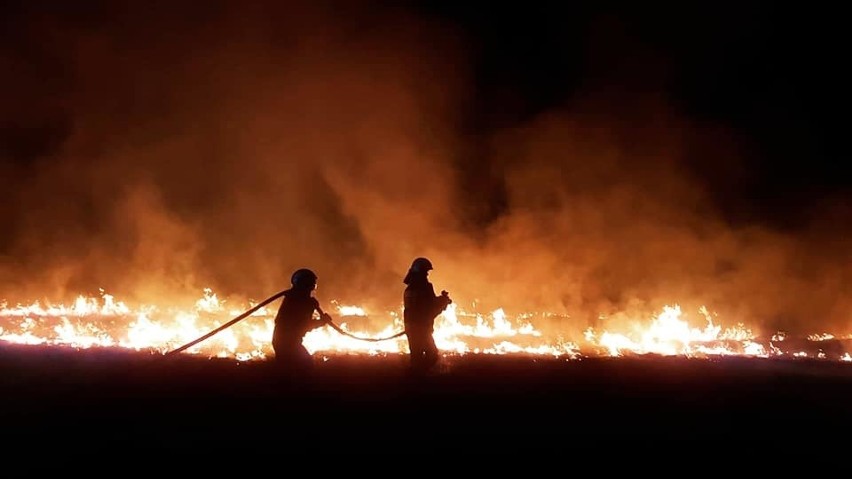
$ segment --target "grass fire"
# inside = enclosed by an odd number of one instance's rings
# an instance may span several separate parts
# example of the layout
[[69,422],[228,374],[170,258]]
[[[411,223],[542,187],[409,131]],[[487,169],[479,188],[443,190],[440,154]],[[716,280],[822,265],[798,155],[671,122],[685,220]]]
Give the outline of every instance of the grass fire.
[[[599,2],[493,2],[329,0],[172,1],[88,0],[81,2],[7,0],[0,5],[0,290],[0,423],[4,438],[42,454],[48,437],[85,448],[84,458],[113,446],[162,445],[178,450],[243,445],[255,449],[306,438],[312,450],[363,447],[386,458],[391,448],[423,442],[438,454],[451,445],[511,453],[515,447],[552,445],[569,454],[583,438],[718,437],[828,441],[852,427],[852,183],[847,169],[849,136],[836,115],[849,91],[845,16],[800,6],[745,4],[698,9],[692,3],[603,5]],[[309,375],[287,374],[283,365],[304,360]],[[434,309],[434,349],[422,317]],[[435,369],[414,375],[415,362]],[[294,333],[313,326],[297,345]]]
[[[630,328],[622,330],[596,330],[590,327],[581,332],[554,328],[560,318],[551,313],[524,313],[511,318],[501,309],[488,312],[466,311],[454,303],[436,319],[435,340],[443,354],[453,356],[480,354],[547,356],[569,360],[596,357],[650,354],[699,358],[722,356],[813,358],[840,361],[852,361],[847,348],[852,337],[819,332],[803,337],[790,337],[779,331],[760,335],[740,323],[726,325],[703,308],[691,317],[677,305],[665,305],[657,314],[633,318]],[[0,302],[0,340],[18,344],[67,346],[72,348],[113,347],[164,353],[196,339],[254,306],[252,302],[242,304],[222,300],[209,288],[195,302],[182,307],[145,304],[129,305],[104,292],[98,297],[78,296],[72,304],[33,302],[11,306],[8,300]],[[247,319],[188,349],[187,353],[208,357],[231,358],[241,361],[266,359],[271,353],[270,343],[276,302],[257,310]],[[385,341],[366,341],[340,334],[330,327],[308,332],[304,346],[317,355],[332,354],[398,355],[407,353],[407,342],[404,336]],[[390,336],[402,330],[401,310],[369,312],[356,305],[342,305],[333,301],[338,325],[356,336],[375,339]]]

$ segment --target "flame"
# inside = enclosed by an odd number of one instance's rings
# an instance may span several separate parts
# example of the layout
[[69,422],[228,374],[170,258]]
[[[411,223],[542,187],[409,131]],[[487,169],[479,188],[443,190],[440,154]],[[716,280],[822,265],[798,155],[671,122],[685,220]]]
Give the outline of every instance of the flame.
[[367,316],[367,315],[363,308],[356,306],[339,306],[338,311],[341,315],[348,316]]
[[[662,312],[646,326],[639,330],[631,337],[626,335],[604,331],[597,343],[607,349],[611,356],[620,356],[624,350],[633,353],[653,353],[663,355],[683,355],[687,356],[706,355],[746,354],[752,356],[767,356],[766,350],[762,345],[755,343],[753,333],[742,325],[722,330],[721,326],[714,324],[712,318],[705,308],[700,309],[708,324],[704,329],[690,328],[688,324],[681,319],[682,313],[680,306],[664,306]],[[588,340],[595,342],[595,333],[590,330],[585,333]],[[739,351],[732,348],[730,343],[739,343]]]
[[[436,344],[445,355],[484,354],[514,354],[543,355],[571,359],[593,356],[618,356],[642,354],[677,355],[692,357],[729,356],[816,358],[852,362],[849,351],[827,347],[842,340],[829,333],[812,334],[802,341],[791,341],[785,332],[777,332],[764,342],[742,323],[723,328],[703,306],[698,312],[707,324],[701,328],[691,326],[679,305],[666,305],[656,314],[647,318],[635,318],[631,327],[618,331],[588,329],[572,340],[568,332],[545,334],[533,324],[535,318],[553,318],[553,314],[523,314],[510,318],[502,308],[486,313],[464,311],[453,302],[436,320],[434,337]],[[0,340],[25,345],[62,345],[76,348],[113,347],[164,353],[196,339],[256,305],[229,306],[208,287],[194,304],[184,308],[153,305],[129,306],[101,290],[100,297],[78,296],[70,305],[33,303],[13,306],[6,301],[0,302]],[[235,358],[242,361],[265,358],[271,355],[271,338],[275,310],[263,307],[241,322],[186,350],[190,354]],[[341,334],[330,328],[321,328],[307,333],[303,343],[311,353],[407,354],[406,336],[383,341],[364,341]],[[335,321],[344,330],[360,337],[377,338],[392,336],[402,330],[401,307],[398,311],[370,312],[356,305],[342,305],[331,301],[336,310]],[[384,324],[378,328],[369,325]]]

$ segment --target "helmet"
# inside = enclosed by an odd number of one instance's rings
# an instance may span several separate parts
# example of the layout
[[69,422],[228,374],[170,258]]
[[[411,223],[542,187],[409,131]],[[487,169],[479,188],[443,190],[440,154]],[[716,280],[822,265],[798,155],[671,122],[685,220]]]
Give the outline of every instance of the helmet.
[[427,258],[421,257],[417,257],[412,263],[410,269],[412,272],[419,273],[424,273],[428,271],[433,269],[432,263]]
[[312,289],[316,286],[317,276],[311,269],[302,268],[294,272],[291,277],[291,283],[293,287],[301,288]]

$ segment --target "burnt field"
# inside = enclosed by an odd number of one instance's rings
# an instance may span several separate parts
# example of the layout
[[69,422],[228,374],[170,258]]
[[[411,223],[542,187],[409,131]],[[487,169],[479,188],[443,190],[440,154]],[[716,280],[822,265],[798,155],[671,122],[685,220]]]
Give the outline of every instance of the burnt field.
[[82,350],[1,344],[0,355],[0,419],[7,442],[89,448],[134,445],[177,450],[244,447],[303,441],[308,450],[325,440],[353,447],[363,444],[403,447],[411,441],[424,440],[465,447],[486,444],[537,447],[562,447],[579,438],[609,440],[645,438],[699,439],[709,437],[812,440],[845,436],[852,421],[852,363],[810,359],[768,359],[735,357],[696,359],[651,356],[570,360],[516,356],[469,355],[445,358],[438,373],[422,378],[407,374],[405,356],[317,356],[316,368],[310,377],[295,378],[280,374],[269,361],[238,362],[232,359],[207,359],[187,355],[170,357],[109,349]]

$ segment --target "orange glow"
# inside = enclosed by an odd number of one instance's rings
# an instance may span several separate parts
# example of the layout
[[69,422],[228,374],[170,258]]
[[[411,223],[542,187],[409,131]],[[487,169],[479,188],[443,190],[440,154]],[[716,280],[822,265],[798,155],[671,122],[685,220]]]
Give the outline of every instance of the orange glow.
[[[848,351],[827,351],[820,344],[838,340],[834,334],[822,333],[809,335],[804,341],[785,347],[790,341],[782,331],[763,342],[743,325],[727,327],[715,323],[705,307],[699,311],[706,321],[705,328],[690,327],[679,305],[666,306],[656,315],[645,320],[637,318],[632,328],[619,331],[587,329],[580,339],[570,340],[553,333],[545,335],[534,325],[532,314],[511,318],[501,308],[486,314],[466,312],[453,303],[436,321],[435,342],[445,354],[513,354],[544,355],[568,359],[580,359],[584,357],[648,354],[706,357],[732,355],[760,357],[781,356],[815,358],[851,362],[852,357]],[[0,302],[0,340],[22,344],[66,345],[77,348],[116,347],[165,353],[201,336],[255,305],[225,305],[210,288],[190,307],[171,308],[154,305],[130,306],[103,292],[100,298],[79,296],[71,305],[35,303],[11,306],[7,301]],[[269,307],[261,308],[250,317],[187,350],[187,354],[234,358],[240,360],[263,359],[272,354],[270,342],[277,301]],[[311,353],[394,354],[407,353],[406,337],[377,342],[363,341],[342,335],[330,328],[321,328],[307,333],[304,343]],[[372,312],[358,306],[341,305],[333,301],[335,322],[347,331],[362,337],[390,337],[402,329],[401,311]],[[369,318],[371,324],[385,324],[382,328],[369,327],[365,321]]]

